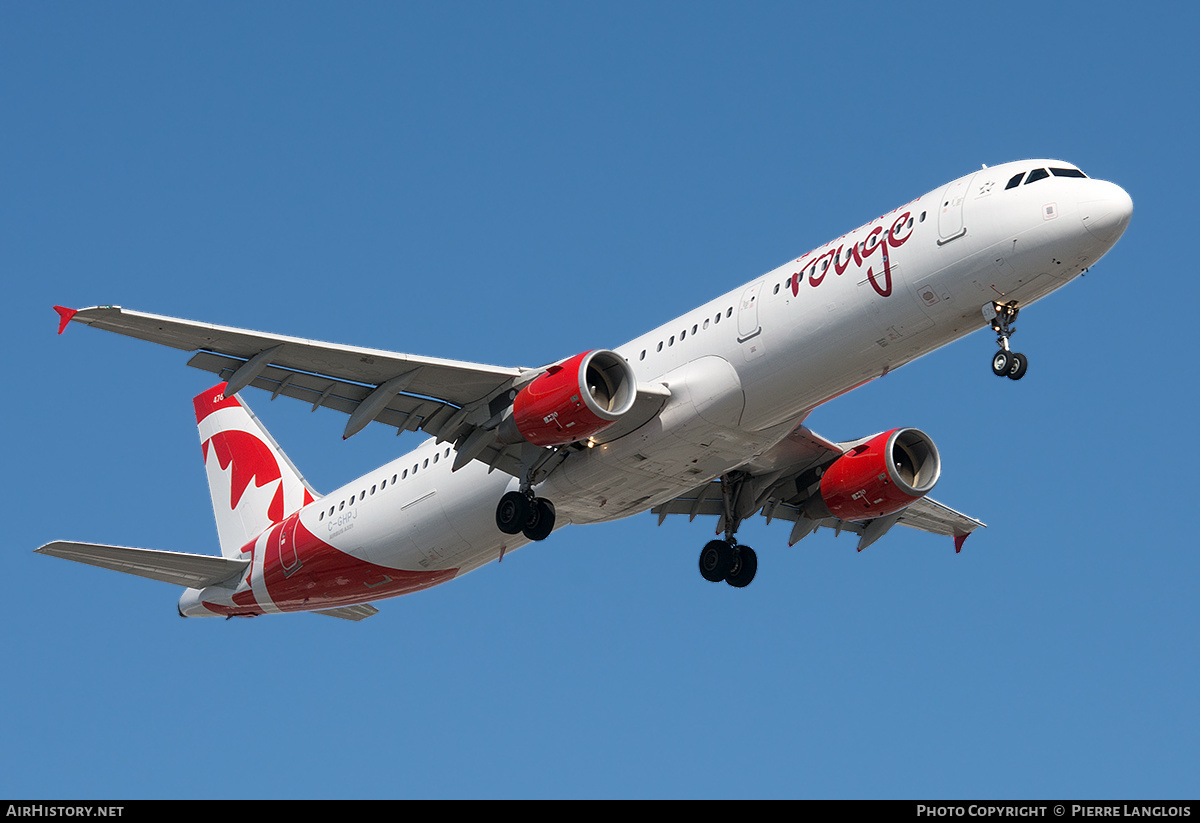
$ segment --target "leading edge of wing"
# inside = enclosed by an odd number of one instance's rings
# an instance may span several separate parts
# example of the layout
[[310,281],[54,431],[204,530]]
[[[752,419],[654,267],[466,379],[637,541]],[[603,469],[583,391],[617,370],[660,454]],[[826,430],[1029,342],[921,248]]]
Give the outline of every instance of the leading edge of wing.
[[33,551],[37,553],[57,557],[190,588],[201,588],[223,582],[236,576],[246,569],[250,561],[213,556],[69,541],[53,541]]
[[270,350],[270,364],[298,371],[324,375],[368,385],[380,385],[402,374],[415,372],[405,389],[410,392],[442,399],[460,406],[476,401],[529,370],[515,367],[502,367],[363,348],[211,324],[127,310],[117,306],[96,306],[75,311],[55,306],[60,318],[60,332],[72,321],[122,335],[187,351],[207,351],[237,358],[248,362]]

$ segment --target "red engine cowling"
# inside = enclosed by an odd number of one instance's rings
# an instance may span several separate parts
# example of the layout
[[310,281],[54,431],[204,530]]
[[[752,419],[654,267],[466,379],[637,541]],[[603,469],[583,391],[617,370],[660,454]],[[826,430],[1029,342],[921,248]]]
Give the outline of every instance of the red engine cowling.
[[871,519],[899,511],[927,494],[934,486],[940,476],[940,458],[933,442],[927,435],[917,429],[903,428],[879,434],[853,447],[830,465],[821,478],[819,496],[830,514],[843,520],[856,521]]
[[610,426],[631,409],[636,398],[636,378],[630,365],[620,355],[608,350],[596,350],[580,354],[550,368],[521,389],[514,399],[512,416],[502,426],[501,439],[519,443],[516,436],[539,446],[553,446],[580,442]]

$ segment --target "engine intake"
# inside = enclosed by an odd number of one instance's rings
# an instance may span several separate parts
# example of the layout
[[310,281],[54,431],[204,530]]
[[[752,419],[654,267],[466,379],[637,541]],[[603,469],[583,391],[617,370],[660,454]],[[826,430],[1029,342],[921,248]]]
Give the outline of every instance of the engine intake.
[[850,521],[868,520],[897,512],[926,495],[935,485],[940,475],[940,457],[931,437],[916,429],[901,428],[879,434],[853,447],[832,463],[821,477],[819,493],[809,502],[815,516],[833,516]]
[[611,350],[592,350],[575,356],[551,367],[520,390],[513,401],[512,415],[501,424],[499,435],[502,442],[516,443],[522,440],[541,446],[554,446],[580,442],[610,426],[631,409],[636,398],[636,378],[631,367],[624,358]]

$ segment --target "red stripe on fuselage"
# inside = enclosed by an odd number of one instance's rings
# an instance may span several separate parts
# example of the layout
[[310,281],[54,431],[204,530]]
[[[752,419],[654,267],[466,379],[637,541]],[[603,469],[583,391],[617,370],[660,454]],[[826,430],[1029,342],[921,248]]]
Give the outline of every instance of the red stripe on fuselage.
[[[306,529],[295,514],[271,531],[264,546],[257,549],[266,552],[264,560],[264,580],[269,598],[281,611],[300,611],[351,605],[426,589],[454,578],[459,570],[451,569],[428,572],[402,570],[381,566],[356,558],[325,543]],[[290,543],[280,545],[280,534]]]

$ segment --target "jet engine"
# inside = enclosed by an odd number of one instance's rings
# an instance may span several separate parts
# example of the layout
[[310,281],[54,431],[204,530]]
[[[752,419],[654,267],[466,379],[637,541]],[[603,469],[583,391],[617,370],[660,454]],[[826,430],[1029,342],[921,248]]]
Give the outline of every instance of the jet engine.
[[501,424],[499,435],[502,442],[516,443],[522,440],[541,446],[554,446],[580,442],[610,426],[631,409],[637,396],[637,382],[632,368],[624,358],[611,350],[592,350],[575,356],[551,367],[520,390],[513,400],[512,415]]
[[811,517],[833,516],[848,521],[860,521],[872,519],[897,512],[923,497],[933,488],[940,475],[940,457],[932,440],[923,432],[910,428],[901,428],[878,434],[852,447],[830,465],[820,478],[820,490],[808,503]]

